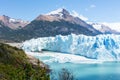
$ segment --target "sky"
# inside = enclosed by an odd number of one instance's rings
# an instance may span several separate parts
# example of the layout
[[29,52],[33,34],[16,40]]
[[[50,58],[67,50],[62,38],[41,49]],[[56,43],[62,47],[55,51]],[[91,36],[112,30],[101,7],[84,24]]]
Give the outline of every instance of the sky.
[[75,15],[79,16],[85,20],[85,21],[92,22],[120,22],[120,0],[0,0],[0,15],[5,15],[9,16],[13,18],[21,19],[31,21],[35,19],[35,18],[41,14],[45,14],[51,11],[55,10],[59,8],[64,8],[66,9],[71,13]]

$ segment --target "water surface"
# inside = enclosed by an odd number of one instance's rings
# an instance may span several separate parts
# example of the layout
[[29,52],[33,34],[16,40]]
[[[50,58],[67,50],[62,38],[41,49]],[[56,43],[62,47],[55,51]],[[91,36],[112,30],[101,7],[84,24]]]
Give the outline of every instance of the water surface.
[[[80,63],[72,62],[68,62],[64,61],[67,59],[63,59],[62,63],[61,63],[57,60],[52,58],[56,57],[54,56],[55,57],[51,56],[53,57],[47,55],[43,56],[43,55],[41,56],[35,55],[35,57],[41,60],[50,66],[50,70],[51,69],[53,73],[51,75],[52,80],[56,80],[58,79],[58,73],[64,68],[69,70],[74,76],[75,80],[120,80],[120,62],[116,61],[99,63]],[[53,54],[55,53],[51,53],[49,54]],[[54,79],[53,78],[54,76]]]

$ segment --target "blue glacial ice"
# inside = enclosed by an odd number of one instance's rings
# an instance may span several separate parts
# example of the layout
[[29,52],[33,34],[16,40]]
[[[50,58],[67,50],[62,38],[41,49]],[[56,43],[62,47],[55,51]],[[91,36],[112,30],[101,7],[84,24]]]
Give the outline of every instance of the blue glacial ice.
[[114,60],[120,60],[120,35],[112,35],[114,34],[104,35],[91,36],[79,35],[72,34],[67,36],[58,35],[54,37],[45,37],[34,39],[28,40],[24,42],[23,41],[22,48],[23,49],[28,52],[38,52],[43,50],[43,49],[52,51],[65,53],[79,56],[83,56],[91,59],[101,60],[105,60],[107,61],[112,60],[116,61]]

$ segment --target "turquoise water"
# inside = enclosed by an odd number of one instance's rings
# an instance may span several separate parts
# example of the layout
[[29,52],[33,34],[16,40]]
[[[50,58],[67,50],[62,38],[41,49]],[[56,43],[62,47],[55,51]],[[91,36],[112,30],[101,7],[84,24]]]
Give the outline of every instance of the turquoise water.
[[56,74],[57,73],[63,68],[66,68],[67,69],[71,72],[72,72],[76,80],[120,80],[120,63],[118,62],[105,62],[107,63],[97,64],[81,64],[67,63],[61,63],[63,64],[58,63],[54,63],[50,64],[50,68],[54,70]]
[[[96,63],[68,63],[70,62],[64,63],[50,62],[46,62],[46,65],[47,63],[50,67],[50,68],[52,71],[51,77],[52,79],[51,80],[56,80],[59,78],[57,77],[59,72],[64,68],[69,70],[74,76],[75,80],[120,80],[120,62],[112,62]],[[38,58],[44,62],[44,60],[48,60],[52,58],[47,56],[41,57],[36,56],[34,57]],[[54,79],[53,78],[54,77]]]

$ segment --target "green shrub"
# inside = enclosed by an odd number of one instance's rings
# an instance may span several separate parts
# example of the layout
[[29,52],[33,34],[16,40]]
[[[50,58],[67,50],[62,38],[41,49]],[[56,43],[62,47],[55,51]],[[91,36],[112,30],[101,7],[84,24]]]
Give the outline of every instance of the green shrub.
[[49,80],[50,78],[46,68],[42,68],[38,63],[38,65],[34,65],[30,63],[26,55],[23,50],[19,49],[18,48],[9,46],[10,45],[0,43],[0,80]]

